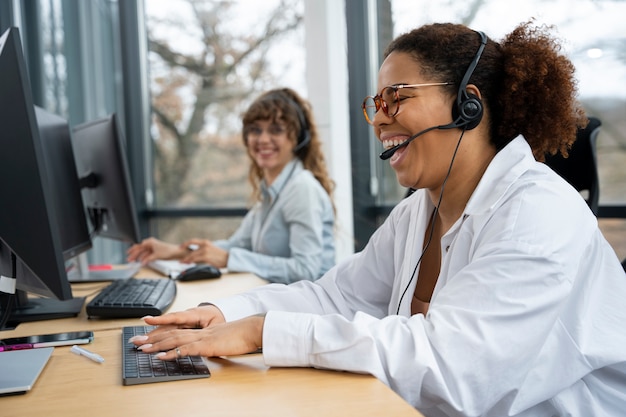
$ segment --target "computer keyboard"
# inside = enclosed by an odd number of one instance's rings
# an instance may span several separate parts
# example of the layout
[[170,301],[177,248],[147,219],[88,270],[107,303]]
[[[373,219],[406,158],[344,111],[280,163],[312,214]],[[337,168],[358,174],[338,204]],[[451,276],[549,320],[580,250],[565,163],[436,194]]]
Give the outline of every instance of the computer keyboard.
[[199,356],[192,356],[182,357],[175,360],[165,361],[155,358],[153,354],[145,353],[135,348],[134,344],[128,343],[128,339],[133,336],[147,333],[155,327],[149,326],[141,325],[139,326],[128,326],[122,328],[122,376],[124,385],[131,385],[178,380],[205,378],[210,377],[210,371],[203,358]]
[[115,281],[105,288],[93,299],[86,305],[86,312],[89,317],[116,318],[136,318],[148,315],[162,315],[170,306],[176,297],[176,284],[173,280],[161,278],[133,278]]

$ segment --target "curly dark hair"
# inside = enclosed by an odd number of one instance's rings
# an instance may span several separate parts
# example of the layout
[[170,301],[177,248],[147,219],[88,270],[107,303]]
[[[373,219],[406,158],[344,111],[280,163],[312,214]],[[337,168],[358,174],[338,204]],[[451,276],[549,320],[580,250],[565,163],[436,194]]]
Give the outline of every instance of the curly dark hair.
[[[247,131],[252,123],[259,120],[268,120],[274,122],[282,121],[287,127],[289,138],[293,143],[298,143],[298,137],[303,129],[307,129],[310,136],[310,142],[296,153],[297,157],[302,161],[305,168],[310,171],[333,200],[332,194],[335,186],[328,173],[324,155],[322,151],[322,144],[316,126],[310,104],[290,88],[278,88],[263,93],[249,106],[242,118],[243,128],[242,132],[244,143],[246,143]],[[253,189],[253,199],[260,199],[260,183],[263,177],[262,171],[252,158],[248,177]]]
[[[560,43],[550,35],[551,26],[535,26],[533,19],[519,25],[499,43],[489,39],[478,64],[469,81],[481,91],[483,105],[490,114],[490,134],[492,142],[498,151],[521,133],[530,145],[537,160],[543,161],[548,154],[553,155],[559,152],[565,156],[576,138],[576,130],[588,123],[585,113],[577,99],[577,82],[574,76],[575,69],[570,60],[560,53]],[[473,30],[460,24],[436,23],[421,27],[398,37],[385,50],[385,57],[395,51],[409,54],[418,62],[424,75],[441,82],[455,81],[455,85],[449,87],[450,93],[456,95],[460,83],[480,44],[480,36]]]

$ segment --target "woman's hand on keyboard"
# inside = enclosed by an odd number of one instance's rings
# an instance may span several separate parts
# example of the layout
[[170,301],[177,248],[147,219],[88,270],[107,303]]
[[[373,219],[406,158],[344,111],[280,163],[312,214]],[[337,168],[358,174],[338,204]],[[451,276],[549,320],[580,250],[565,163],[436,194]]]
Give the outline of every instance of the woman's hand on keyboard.
[[159,316],[147,316],[143,318],[146,324],[160,326],[151,333],[156,334],[177,328],[182,329],[201,329],[213,325],[223,323],[226,321],[224,316],[220,310],[214,304],[202,304],[201,306],[178,312],[169,313]]
[[[262,346],[263,327],[265,315],[258,315],[227,323],[223,321],[219,323],[210,322],[208,326],[198,329],[189,325],[194,322],[191,318],[198,318],[197,309],[210,310],[206,307],[198,307],[198,308],[176,313],[172,313],[157,317],[148,317],[144,318],[147,324],[156,324],[160,326],[145,336],[131,338],[131,342],[147,353],[157,353],[156,357],[163,360],[170,360],[185,356],[215,356],[244,354],[256,351]],[[217,307],[210,306],[218,311]]]

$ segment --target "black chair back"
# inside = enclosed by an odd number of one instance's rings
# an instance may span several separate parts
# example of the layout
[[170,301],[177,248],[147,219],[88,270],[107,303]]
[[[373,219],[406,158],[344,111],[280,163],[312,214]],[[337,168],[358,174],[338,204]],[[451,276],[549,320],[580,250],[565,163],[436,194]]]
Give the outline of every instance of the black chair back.
[[569,152],[568,158],[563,158],[560,154],[546,156],[546,164],[549,166],[571,184],[574,188],[580,192],[586,192],[586,201],[593,213],[598,214],[599,188],[598,169],[597,165],[596,144],[598,134],[600,130],[601,122],[598,118],[593,117],[589,117],[589,122],[585,128],[577,130],[577,138]]

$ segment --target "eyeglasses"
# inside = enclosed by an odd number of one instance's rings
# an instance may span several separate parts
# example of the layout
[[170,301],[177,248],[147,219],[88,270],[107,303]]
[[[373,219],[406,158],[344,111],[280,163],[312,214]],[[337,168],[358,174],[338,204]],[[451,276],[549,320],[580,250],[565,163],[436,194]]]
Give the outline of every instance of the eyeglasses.
[[382,109],[385,115],[389,117],[395,117],[400,108],[400,103],[401,99],[399,95],[399,90],[405,88],[413,88],[433,86],[441,86],[454,84],[449,82],[439,82],[435,83],[413,84],[401,84],[389,86],[382,89],[381,93],[373,96],[367,96],[362,103],[362,108],[365,119],[369,124],[373,124],[373,120],[377,112]]
[[245,133],[247,137],[251,137],[258,138],[265,131],[268,135],[273,136],[279,136],[285,134],[287,131],[286,127],[280,124],[274,124],[272,123],[264,129],[257,125],[250,125],[245,128]]

